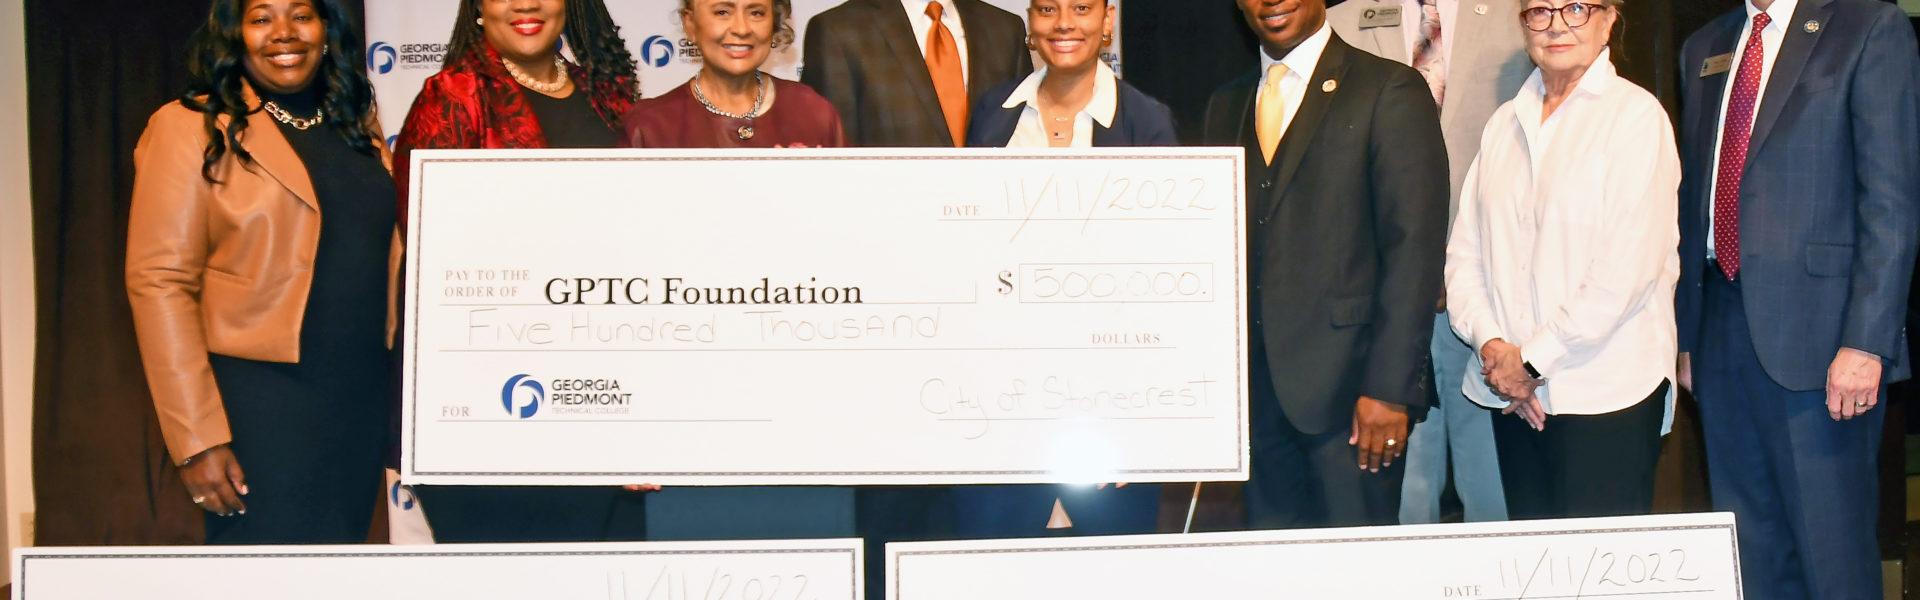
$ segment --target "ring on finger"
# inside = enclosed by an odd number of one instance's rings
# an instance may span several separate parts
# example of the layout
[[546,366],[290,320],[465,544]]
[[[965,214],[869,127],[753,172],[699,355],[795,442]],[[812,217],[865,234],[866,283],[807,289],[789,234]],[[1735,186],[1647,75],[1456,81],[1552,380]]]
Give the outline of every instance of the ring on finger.
[[1389,447],[1393,446],[1397,444],[1396,440],[1391,438],[1385,439],[1385,445],[1389,446]]
[[205,503],[206,497],[202,496],[193,496],[192,501],[196,504],[200,504]]

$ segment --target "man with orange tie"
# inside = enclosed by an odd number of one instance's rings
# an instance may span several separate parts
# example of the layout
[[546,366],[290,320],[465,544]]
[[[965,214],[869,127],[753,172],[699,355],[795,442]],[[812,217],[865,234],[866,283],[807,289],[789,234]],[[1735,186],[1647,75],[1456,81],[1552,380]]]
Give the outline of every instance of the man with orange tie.
[[964,141],[969,109],[982,92],[1002,83],[1026,77],[1033,69],[1025,42],[1025,23],[1017,16],[978,0],[849,0],[814,17],[807,25],[801,80],[830,101],[840,114],[850,145],[864,147],[959,147]]
[[1433,94],[1426,80],[1412,68],[1350,47],[1328,25],[1324,0],[1236,0],[1263,49],[1263,68],[1222,87],[1208,103],[1203,132],[1207,145],[1245,148],[1248,232],[1251,478],[1244,489],[1248,524],[1255,529],[1392,524],[1397,520],[1404,463],[1394,461],[1404,450],[1411,422],[1425,410],[1431,390],[1423,386],[1435,304],[1441,293],[1449,188],[1448,158]]
[[[806,31],[801,80],[831,102],[839,113],[851,147],[960,147],[964,142],[969,109],[982,93],[1002,83],[1026,77],[1032,70],[1024,22],[1017,16],[978,0],[849,0],[810,19]],[[944,486],[869,486],[856,491],[856,528],[866,543],[867,590],[877,596],[884,588],[885,542],[947,538],[953,533],[954,511]]]

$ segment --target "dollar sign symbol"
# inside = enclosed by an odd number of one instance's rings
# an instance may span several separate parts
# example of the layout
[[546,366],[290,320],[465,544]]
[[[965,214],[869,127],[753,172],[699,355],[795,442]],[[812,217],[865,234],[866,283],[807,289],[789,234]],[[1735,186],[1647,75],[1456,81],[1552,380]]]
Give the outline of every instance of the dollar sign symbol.
[[1013,289],[1013,285],[1010,279],[1012,276],[1012,272],[1003,270],[999,273],[998,278],[1000,285],[997,292],[1003,295],[1008,295],[1012,293]]

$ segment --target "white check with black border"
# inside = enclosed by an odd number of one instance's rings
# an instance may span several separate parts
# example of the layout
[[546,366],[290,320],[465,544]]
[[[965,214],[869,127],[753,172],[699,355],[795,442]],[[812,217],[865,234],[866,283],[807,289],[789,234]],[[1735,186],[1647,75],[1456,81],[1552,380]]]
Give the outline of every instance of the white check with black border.
[[413,153],[405,318],[403,477],[410,483],[578,485],[643,482],[670,485],[915,484],[1245,480],[1247,469],[1243,151],[1229,148],[1132,148],[1040,152],[993,149],[895,149],[423,151]]

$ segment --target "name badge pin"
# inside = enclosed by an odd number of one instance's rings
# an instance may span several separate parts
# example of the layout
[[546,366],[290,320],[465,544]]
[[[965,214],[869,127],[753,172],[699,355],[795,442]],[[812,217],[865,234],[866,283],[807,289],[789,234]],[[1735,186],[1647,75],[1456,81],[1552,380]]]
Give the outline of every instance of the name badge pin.
[[1701,68],[1700,77],[1706,77],[1730,71],[1733,61],[1732,53],[1729,53],[1707,58],[1703,63]]
[[1338,85],[1337,80],[1330,79],[1323,82],[1321,88],[1324,93],[1332,93],[1337,89]]
[[1370,8],[1362,11],[1359,29],[1367,29],[1383,27],[1398,27],[1401,23],[1401,7],[1390,7]]
[[1811,34],[1820,32],[1821,24],[1816,20],[1808,20],[1803,27],[1804,31]]

